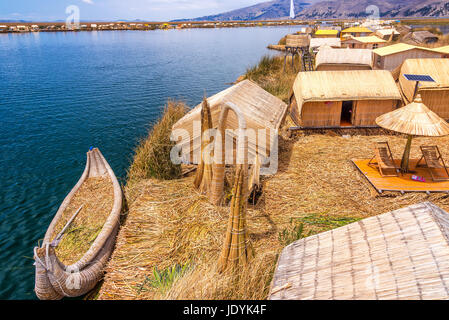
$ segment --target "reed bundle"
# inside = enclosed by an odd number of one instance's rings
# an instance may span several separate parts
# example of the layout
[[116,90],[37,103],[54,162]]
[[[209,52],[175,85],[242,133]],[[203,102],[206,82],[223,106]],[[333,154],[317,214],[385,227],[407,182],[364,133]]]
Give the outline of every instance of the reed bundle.
[[219,261],[219,270],[223,271],[229,268],[234,271],[240,266],[245,265],[252,256],[251,248],[246,223],[246,218],[248,191],[248,185],[247,180],[248,178],[247,165],[238,165],[236,169],[235,179],[230,208],[230,212],[225,239],[221,255]]
[[212,129],[212,118],[209,104],[206,97],[204,97],[202,105],[201,114],[201,157],[200,162],[197,169],[196,176],[194,182],[195,187],[202,193],[208,194],[210,191],[210,187],[212,179],[212,163],[211,154],[210,150],[205,149],[212,141],[210,134],[210,129]]

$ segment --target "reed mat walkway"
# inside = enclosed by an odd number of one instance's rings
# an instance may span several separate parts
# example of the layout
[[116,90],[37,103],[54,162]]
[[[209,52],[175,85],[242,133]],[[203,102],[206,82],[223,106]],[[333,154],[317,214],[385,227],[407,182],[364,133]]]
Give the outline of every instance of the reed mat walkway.
[[[399,158],[403,150],[404,136],[354,136],[347,138],[339,136],[313,134],[300,136],[292,140],[281,140],[278,174],[263,180],[263,192],[257,204],[249,206],[247,224],[255,255],[253,261],[236,276],[217,273],[217,261],[224,237],[229,208],[218,208],[213,206],[193,188],[193,177],[169,181],[143,179],[125,188],[129,209],[127,221],[120,231],[115,251],[108,265],[104,283],[99,294],[99,299],[267,299],[277,258],[284,247],[296,239],[337,228],[352,222],[426,201],[430,201],[449,212],[449,195],[439,194],[384,192],[381,196],[358,171],[350,160],[370,158],[373,154],[376,141],[389,141],[394,157]],[[420,157],[419,145],[439,145],[444,158],[449,158],[449,137],[439,138],[415,138],[410,157],[416,158]],[[185,272],[178,272],[175,280],[161,285],[154,279],[153,268],[157,267],[159,271],[178,266],[188,266]]]
[[358,300],[391,299],[418,300],[449,299],[449,247],[448,238],[449,224],[448,213],[429,202],[425,202],[388,213],[365,219],[334,230],[316,235],[293,243],[285,248],[281,255],[274,278],[271,299]]
[[[409,192],[440,192],[449,193],[449,181],[442,181],[436,182],[432,181],[432,178],[427,169],[422,167],[415,168],[418,161],[418,159],[410,159],[410,166],[414,172],[397,176],[399,177],[382,177],[377,168],[378,165],[368,164],[370,160],[355,160],[352,160],[354,164],[359,170],[370,182],[378,192],[388,191]],[[410,178],[414,175],[425,178],[425,182],[414,181]],[[434,169],[432,170],[437,171],[440,176],[444,177],[445,173],[444,169]],[[400,168],[401,160],[394,159],[398,168]]]

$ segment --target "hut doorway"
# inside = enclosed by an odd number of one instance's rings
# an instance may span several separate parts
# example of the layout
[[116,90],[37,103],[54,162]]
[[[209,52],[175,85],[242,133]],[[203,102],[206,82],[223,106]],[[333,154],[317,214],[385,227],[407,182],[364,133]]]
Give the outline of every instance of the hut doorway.
[[341,117],[340,126],[352,126],[353,110],[353,101],[344,101],[342,102],[342,106]]

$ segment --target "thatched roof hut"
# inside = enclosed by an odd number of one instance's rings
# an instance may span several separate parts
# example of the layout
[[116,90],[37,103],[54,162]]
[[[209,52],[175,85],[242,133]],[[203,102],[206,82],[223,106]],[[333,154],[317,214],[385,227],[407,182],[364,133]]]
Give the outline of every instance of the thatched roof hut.
[[[219,118],[222,106],[225,103],[230,102],[239,107],[242,113],[245,118],[248,130],[254,130],[256,137],[248,136],[248,160],[252,164],[258,151],[262,162],[264,157],[268,157],[271,146],[273,146],[273,138],[270,134],[274,134],[279,128],[284,118],[287,109],[287,105],[283,101],[267,92],[250,80],[245,80],[207,99],[210,106],[212,121],[212,127],[217,128]],[[183,158],[186,162],[198,164],[201,146],[200,140],[201,134],[200,122],[201,116],[201,103],[182,118],[173,126],[172,130],[182,129],[183,133],[179,137],[182,141],[179,145],[182,149],[182,154]],[[230,138],[235,140],[238,126],[238,120],[234,113],[229,113],[226,129],[233,129],[233,132],[227,132]],[[258,134],[258,129],[266,129],[266,145],[258,145],[261,138]],[[236,153],[234,150],[234,159]]]
[[315,38],[334,38],[338,37],[340,31],[339,30],[327,29],[320,29],[316,31],[314,35]]
[[382,29],[376,30],[375,35],[383,39],[388,41],[390,40],[394,41],[398,40],[399,36],[400,36],[400,32],[396,31],[396,29],[392,28],[388,28],[386,29]]
[[318,71],[326,71],[349,70],[372,70],[372,51],[367,49],[344,49],[322,48],[318,53],[316,57],[315,64],[316,62],[315,69]]
[[444,119],[449,120],[449,59],[408,59],[402,64],[399,79],[399,85],[405,101],[408,103],[412,102],[416,83],[417,82],[405,80],[404,74],[409,74],[430,75],[436,82],[420,82],[418,91],[421,95],[423,101],[426,106]]
[[418,31],[412,32],[411,36],[411,40],[415,42],[417,44],[428,44],[433,43],[438,41],[438,36],[430,32],[425,30],[426,31]]
[[443,54],[444,54],[443,58],[449,58],[449,44],[448,46],[438,47],[440,48],[435,48],[434,51],[439,52]]
[[372,35],[373,36],[355,37],[350,37],[343,40],[342,41],[342,45],[343,47],[360,49],[374,49],[382,47],[386,45],[387,41],[380,38],[376,36]]
[[327,46],[335,48],[340,48],[341,46],[341,42],[340,38],[312,38],[310,41],[310,48],[314,50],[315,50],[324,46]]
[[286,46],[289,47],[305,47],[309,46],[310,42],[310,35],[306,34],[288,34],[286,38]]
[[321,127],[325,128],[346,126],[353,127],[365,127],[376,126],[375,119],[380,115],[395,110],[401,102],[401,95],[390,72],[382,70],[354,70],[350,71],[327,71],[299,72],[293,87],[293,95],[290,100],[290,113],[293,120],[298,126],[307,127]]
[[412,31],[412,27],[408,25],[398,25],[400,26],[396,26],[396,30],[400,33],[401,36],[403,36],[411,32]]
[[357,37],[369,36],[370,35],[374,32],[373,31],[365,27],[357,26],[353,26],[355,27],[350,27],[343,30],[342,30],[340,35],[342,39],[346,39],[345,38],[350,36]]
[[283,249],[275,272],[269,297],[273,300],[331,299],[336,300],[401,299],[407,300],[418,299],[449,299],[449,214],[431,203],[427,202],[365,219],[355,223],[297,241]]
[[403,43],[399,43],[393,45],[387,46],[373,50],[373,63],[375,68],[379,69],[388,70],[392,71],[403,63],[406,59],[429,58],[440,58],[444,56],[444,54],[433,49],[425,48]]

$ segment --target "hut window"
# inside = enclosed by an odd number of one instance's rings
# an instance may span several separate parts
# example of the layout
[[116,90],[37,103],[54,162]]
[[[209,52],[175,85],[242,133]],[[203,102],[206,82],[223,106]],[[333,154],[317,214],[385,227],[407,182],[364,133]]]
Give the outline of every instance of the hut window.
[[376,42],[374,45],[373,43],[372,49],[377,49],[378,48],[378,44]]

